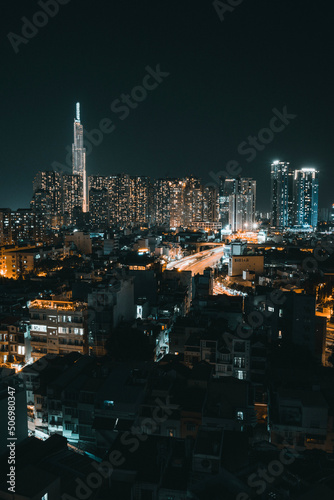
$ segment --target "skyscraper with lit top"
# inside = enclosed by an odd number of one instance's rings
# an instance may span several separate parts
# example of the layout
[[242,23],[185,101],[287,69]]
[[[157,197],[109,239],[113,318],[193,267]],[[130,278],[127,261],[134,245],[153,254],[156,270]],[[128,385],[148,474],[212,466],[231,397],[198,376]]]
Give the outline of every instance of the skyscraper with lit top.
[[295,170],[294,175],[294,189],[295,211],[295,221],[296,225],[306,225],[315,228],[317,227],[318,219],[318,195],[319,185],[318,176],[319,172],[314,168],[303,168],[299,170]]
[[87,186],[86,163],[86,150],[83,144],[83,127],[80,120],[80,103],[76,103],[76,116],[74,122],[74,142],[72,145],[72,171],[73,175],[78,175],[82,177],[82,187],[83,191],[82,196],[82,212],[88,212],[89,210],[88,191]]
[[272,214],[272,225],[276,227],[283,228],[288,227],[290,222],[289,217],[289,176],[290,166],[289,162],[278,161],[274,161],[271,166],[271,192]]

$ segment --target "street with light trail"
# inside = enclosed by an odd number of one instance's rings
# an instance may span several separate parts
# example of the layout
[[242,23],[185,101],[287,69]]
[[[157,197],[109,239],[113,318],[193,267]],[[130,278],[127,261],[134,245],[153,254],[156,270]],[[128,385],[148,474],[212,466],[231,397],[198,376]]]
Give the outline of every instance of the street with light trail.
[[213,249],[202,251],[192,255],[183,258],[178,261],[174,261],[167,264],[167,270],[175,269],[181,271],[191,271],[193,276],[197,274],[203,274],[205,268],[209,267],[213,267],[217,265],[223,256],[224,249],[225,245],[223,245]]

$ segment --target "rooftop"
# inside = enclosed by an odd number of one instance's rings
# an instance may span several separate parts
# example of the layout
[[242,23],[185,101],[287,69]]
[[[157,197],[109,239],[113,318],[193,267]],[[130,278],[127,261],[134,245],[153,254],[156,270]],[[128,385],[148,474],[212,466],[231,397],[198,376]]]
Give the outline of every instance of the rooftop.
[[53,300],[47,299],[45,300],[37,299],[30,302],[29,310],[36,309],[46,309],[48,310],[53,309],[66,311],[70,311],[87,310],[87,304],[78,301],[58,300]]

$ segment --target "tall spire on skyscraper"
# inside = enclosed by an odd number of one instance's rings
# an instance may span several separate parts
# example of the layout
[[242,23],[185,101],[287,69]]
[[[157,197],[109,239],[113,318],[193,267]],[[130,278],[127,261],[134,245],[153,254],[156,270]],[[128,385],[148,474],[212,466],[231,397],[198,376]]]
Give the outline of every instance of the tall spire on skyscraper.
[[76,104],[76,121],[80,123],[80,104],[78,101]]
[[83,213],[88,211],[87,181],[86,170],[86,150],[83,145],[83,127],[80,120],[80,104],[78,101],[76,104],[76,117],[74,120],[74,142],[72,145],[72,171],[73,175],[78,175],[82,176],[83,192],[83,202],[82,207]]

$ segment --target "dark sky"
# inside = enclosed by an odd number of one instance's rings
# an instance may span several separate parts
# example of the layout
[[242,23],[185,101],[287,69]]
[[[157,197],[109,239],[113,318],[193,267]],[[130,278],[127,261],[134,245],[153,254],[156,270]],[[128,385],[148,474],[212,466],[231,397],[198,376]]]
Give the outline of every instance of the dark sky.
[[[320,207],[334,203],[332,154],[333,120],[333,74],[332,69],[333,39],[331,3],[302,0],[244,0],[221,20],[211,1],[179,0],[158,1],[154,0],[69,0],[26,44],[20,43],[15,52],[7,36],[9,32],[22,36],[23,16],[30,20],[41,8],[36,1],[2,0],[1,129],[2,152],[1,162],[0,207],[28,207],[32,193],[32,180],[37,170],[49,170],[54,161],[65,164],[66,146],[72,143],[75,102],[80,100],[82,123],[87,131],[99,126],[100,119],[111,118],[116,128],[111,134],[104,134],[102,142],[87,157],[87,174],[112,174],[121,172],[155,177],[194,174],[210,182],[209,172],[223,171],[228,161],[237,159],[242,167],[242,175],[254,177],[258,182],[258,209],[269,209],[270,162],[276,159],[290,161],[294,167],[313,166],[320,170]],[[113,101],[142,83],[147,67],[155,68],[157,64],[168,75],[123,121],[110,107]],[[275,108],[282,112],[284,106],[296,117],[261,150],[253,161],[247,162],[249,156],[238,153],[239,144],[269,125]]]

